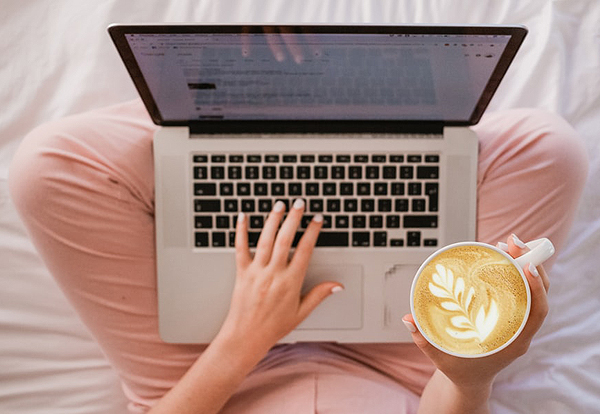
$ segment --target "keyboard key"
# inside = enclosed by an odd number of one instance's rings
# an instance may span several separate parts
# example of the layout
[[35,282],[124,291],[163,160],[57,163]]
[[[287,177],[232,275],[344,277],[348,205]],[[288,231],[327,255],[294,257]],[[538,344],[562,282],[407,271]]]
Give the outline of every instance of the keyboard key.
[[386,228],[399,228],[400,226],[400,216],[398,215],[387,215],[386,218]]
[[369,247],[370,245],[370,233],[368,232],[353,232],[352,235],[352,246],[359,247]]
[[437,212],[438,210],[438,183],[426,183],[425,186],[425,194],[429,196],[429,211],[432,212]]
[[371,157],[371,161],[374,163],[385,163],[387,158],[386,155],[382,154],[373,154]]
[[242,211],[245,212],[254,212],[255,210],[255,200],[253,199],[243,199],[241,202]]
[[215,247],[225,247],[226,239],[226,234],[223,232],[213,232],[212,235],[212,246]]
[[396,155],[392,154],[391,156],[390,154],[390,163],[403,163],[404,161],[404,155]]
[[349,216],[345,215],[339,215],[335,217],[335,224],[336,228],[348,228],[349,226]]
[[310,183],[305,183],[305,194],[308,196],[318,196],[319,194],[319,183],[312,182]]
[[348,170],[348,172],[349,178],[354,179],[362,179],[362,167],[358,166],[350,166]]
[[425,162],[428,163],[435,163],[439,162],[439,155],[425,155]]
[[326,166],[320,166],[318,165],[314,167],[314,177],[317,179],[327,179],[328,177],[328,167]]
[[216,199],[202,199],[200,200],[194,200],[194,210],[197,212],[221,212],[221,204],[220,200]]
[[344,182],[340,183],[340,195],[354,195],[354,184],[350,182]]
[[358,154],[354,155],[354,162],[361,163],[367,163],[369,159],[368,155],[364,154]]
[[291,166],[280,166],[279,170],[280,178],[281,179],[293,179],[293,167]]
[[422,199],[418,198],[420,199],[413,199],[412,202],[412,211],[415,212],[425,212],[426,210],[426,199]]
[[212,166],[210,170],[211,172],[211,179],[224,179],[225,177],[225,168],[221,166]]
[[206,155],[194,155],[193,158],[193,162],[196,163],[207,163],[208,161],[208,156]]
[[322,163],[329,163],[333,162],[333,155],[326,154],[328,155],[319,155],[318,157],[318,161]]
[[387,195],[388,193],[388,183],[384,182],[376,182],[378,183],[374,183],[374,194],[377,195]]
[[352,227],[355,228],[366,228],[366,223],[367,217],[364,215],[356,215],[352,216]]
[[437,243],[437,239],[424,239],[423,241],[423,245],[429,247],[436,247],[438,242]]
[[252,228],[262,228],[264,225],[264,216],[256,215],[251,215],[249,218],[249,227]]
[[419,232],[408,232],[407,235],[407,246],[412,247],[416,247],[420,246],[421,242],[421,233]]
[[321,247],[345,247],[349,246],[349,236],[348,232],[337,232],[321,231],[318,237],[317,241],[316,246]]
[[194,220],[195,222],[195,228],[202,228],[211,229],[213,226],[213,221],[212,216],[195,216]]
[[362,199],[361,202],[361,211],[364,212],[371,212],[375,211],[375,200],[373,199]]
[[407,158],[407,162],[412,163],[420,163],[422,160],[422,156],[420,155],[408,155]]
[[279,155],[278,155],[268,154],[270,155],[265,155],[265,162],[268,163],[278,163],[280,158]]
[[383,169],[383,178],[389,179],[393,179],[397,178],[397,168],[394,166],[384,166]]
[[271,195],[276,196],[280,196],[285,195],[285,183],[278,182],[276,183],[272,183],[271,186]]
[[208,177],[207,171],[207,167],[194,167],[194,179],[207,179]]
[[221,183],[219,187],[221,196],[229,196],[233,195],[233,188],[234,188],[232,183]]
[[379,175],[380,175],[378,166],[367,166],[366,169],[366,178],[369,179],[379,179]]
[[273,166],[263,166],[262,169],[262,178],[265,179],[275,179],[276,177],[276,168]]
[[257,246],[257,243],[260,236],[260,232],[250,231],[248,233],[248,246],[252,248]]
[[373,215],[369,217],[369,227],[372,228],[383,228],[383,216],[379,215]]
[[313,212],[323,212],[324,210],[324,201],[321,199],[311,199],[309,202],[310,211]]
[[438,215],[405,215],[403,218],[403,228],[436,228],[438,225]]
[[242,163],[244,159],[243,155],[229,155],[229,162],[232,163]]
[[334,179],[345,179],[345,167],[343,166],[332,166],[331,169],[331,177]]
[[223,163],[227,160],[226,159],[225,155],[212,155],[211,158],[211,162],[214,163]]
[[195,246],[198,247],[208,247],[209,245],[209,233],[207,232],[196,232],[195,235]]
[[311,174],[310,167],[302,166],[298,166],[297,169],[297,173],[296,175],[298,179],[309,179],[311,178]]
[[341,210],[341,200],[337,199],[328,199],[327,202],[327,211],[330,212],[340,212]]
[[261,196],[268,195],[268,187],[267,183],[254,183],[254,195],[257,196]]
[[414,167],[410,166],[404,166],[400,167],[400,178],[403,179],[413,179],[414,177]]
[[357,183],[357,194],[359,195],[368,196],[366,195],[371,195],[371,184],[369,183],[364,183],[360,182],[362,183]]
[[303,163],[311,163],[315,162],[315,156],[313,155],[301,155],[300,157],[300,161]]
[[404,245],[404,240],[402,239],[391,239],[390,242],[390,246],[397,247],[403,247]]
[[378,247],[387,247],[387,232],[383,231],[378,231],[373,233],[373,246]]
[[258,179],[259,177],[259,168],[256,166],[249,166],[245,167],[245,178],[248,179]]
[[399,199],[396,199],[395,202],[395,211],[398,212],[407,212],[409,209],[409,204],[408,199],[404,199],[403,198]]
[[358,200],[356,199],[345,199],[344,202],[344,211],[347,212],[354,212],[358,211]]
[[216,227],[221,229],[222,228],[229,228],[230,226],[230,221],[229,216],[217,216],[216,219]]
[[336,156],[336,162],[341,163],[347,163],[351,161],[351,155],[341,154]]
[[390,199],[379,199],[378,202],[377,210],[380,212],[391,212],[392,210],[392,200]]
[[302,195],[302,185],[299,183],[288,183],[288,194],[291,196],[295,196]]
[[422,184],[419,182],[410,182],[412,183],[408,183],[408,195],[421,195],[422,189]]
[[216,184],[212,183],[194,183],[194,195],[199,196],[212,196],[216,195]]
[[228,179],[241,179],[242,177],[242,168],[239,166],[229,166],[228,169]]
[[329,183],[323,183],[322,194],[326,196],[335,196],[336,194],[336,185],[335,183],[331,183],[327,182]]
[[400,182],[395,182],[391,183],[391,194],[394,195],[404,195],[405,193],[405,184]]
[[262,161],[262,156],[259,154],[251,154],[247,155],[247,162],[250,163],[261,163]]
[[284,163],[296,163],[297,161],[297,156],[295,155],[283,155],[283,157],[282,158]]
[[[237,212],[238,210],[238,200],[236,199],[226,199],[224,202],[224,211],[227,212]],[[219,211],[221,210],[217,210],[215,211]]]
[[249,183],[237,183],[237,195],[240,196],[246,196],[250,195],[251,191],[251,187]]
[[258,200],[258,210],[261,212],[270,212],[272,209],[272,200],[270,199],[262,199]]
[[439,178],[439,167],[435,166],[418,166],[417,169],[417,178],[422,179],[435,179]]

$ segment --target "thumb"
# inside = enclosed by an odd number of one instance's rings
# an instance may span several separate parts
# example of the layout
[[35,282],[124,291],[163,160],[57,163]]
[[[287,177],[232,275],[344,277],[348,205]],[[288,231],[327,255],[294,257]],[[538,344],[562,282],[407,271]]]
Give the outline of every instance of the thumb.
[[313,287],[308,294],[304,296],[300,303],[299,312],[300,321],[304,320],[319,304],[332,294],[340,292],[344,289],[344,286],[335,282],[323,282]]

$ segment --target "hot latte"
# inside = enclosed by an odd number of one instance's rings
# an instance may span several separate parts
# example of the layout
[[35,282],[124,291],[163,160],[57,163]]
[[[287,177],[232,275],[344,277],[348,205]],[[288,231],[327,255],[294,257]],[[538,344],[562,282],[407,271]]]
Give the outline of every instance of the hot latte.
[[413,312],[422,332],[433,342],[442,348],[457,354],[468,355],[484,354],[492,351],[508,342],[519,330],[527,314],[528,306],[528,294],[525,282],[518,269],[509,259],[491,248],[479,245],[460,245],[441,252],[423,267],[413,289]]

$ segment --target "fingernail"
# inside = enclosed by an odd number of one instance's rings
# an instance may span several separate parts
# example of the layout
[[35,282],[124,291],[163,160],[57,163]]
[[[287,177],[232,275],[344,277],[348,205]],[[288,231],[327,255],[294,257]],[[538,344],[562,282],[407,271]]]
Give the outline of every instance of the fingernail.
[[281,201],[277,201],[274,206],[273,211],[275,212],[279,212],[283,210],[285,206],[285,204]]
[[321,214],[316,214],[313,218],[314,221],[319,223],[323,221],[323,215]]
[[331,290],[331,293],[337,293],[342,291],[345,289],[341,286],[337,285],[338,286],[334,286]]
[[536,267],[531,263],[529,265],[529,270],[531,274],[535,277],[540,277],[540,275]]
[[526,247],[525,243],[524,243],[514,234],[512,234],[512,238],[515,245],[520,248],[523,249]]
[[305,204],[304,200],[302,199],[296,199],[293,205],[293,208],[298,209],[298,210],[303,208]]
[[245,214],[242,212],[241,211],[238,215],[237,220],[237,222],[241,224],[241,222],[242,224],[245,218]]
[[509,251],[509,249],[508,244],[502,242],[498,242],[496,247],[497,247],[501,250],[508,253]]
[[410,322],[403,319],[402,321],[406,327],[409,332],[411,333],[415,333],[416,331],[416,327]]

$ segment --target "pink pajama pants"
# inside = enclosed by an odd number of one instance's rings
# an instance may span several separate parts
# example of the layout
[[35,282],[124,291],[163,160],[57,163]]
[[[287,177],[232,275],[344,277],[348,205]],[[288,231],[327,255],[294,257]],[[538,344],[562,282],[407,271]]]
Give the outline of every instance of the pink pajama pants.
[[[176,382],[205,347],[164,344],[158,336],[155,271],[152,136],[155,128],[138,100],[50,122],[35,129],[25,138],[13,161],[10,172],[10,190],[15,204],[42,258],[120,376],[132,412],[144,412]],[[587,173],[587,158],[574,130],[560,118],[539,110],[512,110],[487,114],[475,128],[480,138],[480,153],[478,179],[478,240],[494,244],[514,232],[525,241],[547,235],[560,250],[566,238]],[[247,378],[225,407],[223,413],[399,413],[416,411],[420,393],[435,368],[413,344],[348,344],[316,343],[276,346]]]

